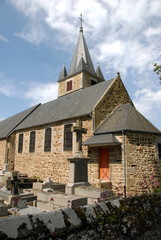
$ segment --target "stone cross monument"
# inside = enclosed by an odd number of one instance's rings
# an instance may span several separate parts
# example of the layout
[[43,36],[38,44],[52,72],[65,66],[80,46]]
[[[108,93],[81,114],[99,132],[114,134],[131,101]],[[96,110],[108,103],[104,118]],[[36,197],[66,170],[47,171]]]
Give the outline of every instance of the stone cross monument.
[[77,157],[84,157],[84,155],[82,151],[82,134],[86,134],[87,132],[88,131],[84,128],[82,128],[82,121],[80,120],[76,120],[76,123],[73,125],[72,130],[72,131],[76,133],[76,139],[75,148],[75,152],[74,156]]
[[82,128],[82,121],[78,119],[74,125],[73,124],[72,131],[76,133],[76,139],[74,152],[74,156],[73,156],[67,159],[71,162],[70,163],[69,182],[67,183],[66,188],[66,193],[69,194],[74,194],[75,190],[76,187],[85,185],[89,185],[88,180],[88,165],[87,165],[90,158],[85,157],[82,151],[82,134],[85,133],[83,134],[87,133],[87,130],[84,128]]

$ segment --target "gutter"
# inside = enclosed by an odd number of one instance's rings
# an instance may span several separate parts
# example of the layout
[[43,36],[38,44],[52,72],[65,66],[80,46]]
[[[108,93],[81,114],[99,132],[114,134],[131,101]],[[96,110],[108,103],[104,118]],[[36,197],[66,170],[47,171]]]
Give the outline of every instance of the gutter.
[[123,156],[123,167],[124,175],[123,173],[124,178],[123,176],[124,180],[124,198],[126,199],[127,182],[126,175],[126,150],[125,137],[125,133],[126,132],[122,131],[123,142],[122,146]]

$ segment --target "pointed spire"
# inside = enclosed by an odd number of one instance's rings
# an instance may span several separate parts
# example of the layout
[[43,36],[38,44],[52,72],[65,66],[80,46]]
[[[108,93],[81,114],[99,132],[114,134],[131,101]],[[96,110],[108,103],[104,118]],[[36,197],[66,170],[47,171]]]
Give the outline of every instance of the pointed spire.
[[60,80],[67,76],[67,71],[65,65],[63,65],[62,69],[59,76],[58,80]]
[[[96,75],[93,65],[88,49],[85,39],[83,35],[83,28],[81,23],[81,25],[79,35],[78,41],[76,46],[75,50],[71,63],[69,71],[69,75],[70,75],[77,72],[79,62],[82,57],[87,67],[87,71],[95,75]],[[82,70],[84,69],[79,69]]]
[[83,56],[82,56],[79,62],[76,70],[77,70],[77,72],[81,71],[82,70],[87,70],[88,72],[88,67],[83,58]]
[[100,78],[105,80],[103,74],[99,65],[99,62],[98,65],[96,69],[96,75]]

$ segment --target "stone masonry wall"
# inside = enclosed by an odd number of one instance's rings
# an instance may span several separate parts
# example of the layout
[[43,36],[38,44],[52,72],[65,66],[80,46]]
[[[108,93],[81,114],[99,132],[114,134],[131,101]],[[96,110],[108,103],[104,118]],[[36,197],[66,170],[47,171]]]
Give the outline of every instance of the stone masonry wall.
[[85,206],[74,209],[68,208],[50,212],[45,212],[38,214],[31,214],[29,215],[0,218],[0,239],[6,240],[10,239],[11,240],[16,239],[20,240],[27,239],[48,239],[59,240],[63,239],[70,240],[123,240],[161,240],[161,195],[148,195],[146,196],[142,196],[131,198],[124,200],[118,200],[120,199]]
[[129,132],[127,133],[126,134],[126,144],[125,148],[126,148],[127,182],[127,191],[128,195],[134,195],[137,193],[144,192],[148,192],[157,187],[158,184],[161,183],[161,159],[158,159],[157,143],[161,141],[161,134],[160,136],[155,134],[145,133]]
[[110,180],[112,184],[112,189],[114,193],[118,194],[122,194],[123,192],[124,179],[123,176],[123,159],[121,145],[117,145],[119,146],[112,146],[110,149],[110,165],[109,163],[110,171]]
[[[69,78],[67,77],[63,80],[58,83],[58,96],[60,96],[64,95],[68,93],[70,93],[79,89],[84,88],[91,86],[91,80],[97,81],[95,82],[98,83],[104,80],[96,76],[94,76],[85,71],[85,72],[80,73],[73,76],[74,77],[69,77]],[[67,91],[67,82],[72,80],[72,89],[71,91]]]
[[99,82],[104,81],[96,76],[94,76],[86,72],[85,72],[82,74],[83,78],[83,88],[85,88],[91,86],[91,80],[97,81],[95,82],[97,83],[101,83]]
[[[112,190],[117,193],[119,192],[119,193],[123,191],[123,165],[122,158],[123,160],[122,154],[121,147],[120,145],[118,146],[103,146],[106,147],[109,149],[109,180],[108,178],[107,182],[112,182]],[[89,149],[91,160],[89,163],[89,178],[92,185],[97,186],[99,187],[101,183],[100,176],[99,177],[100,171],[100,148],[98,147],[93,147]],[[118,185],[119,185],[119,189],[116,189]]]
[[[45,129],[38,127],[37,128],[24,131],[21,132],[24,133],[24,142],[23,149],[22,153],[18,153],[18,139],[20,132],[16,133],[15,146],[15,170],[25,173],[32,177],[37,177],[43,180],[48,177],[51,177],[52,180],[58,182],[67,183],[69,176],[69,161],[66,159],[74,154],[74,146],[75,138],[73,133],[73,151],[63,151],[64,135],[64,124],[74,123],[74,120],[71,120],[67,122],[61,122],[46,126],[47,127],[52,127],[52,143],[51,152],[44,152],[44,137]],[[36,144],[34,153],[29,153],[29,145],[30,131],[36,130]],[[88,128],[87,134],[83,136],[83,140],[86,140],[90,136],[92,127],[92,121],[86,119],[83,123],[83,127]],[[87,147],[83,147],[86,157],[87,155]]]
[[0,168],[2,169],[4,165],[5,159],[6,145],[6,140],[4,139],[5,140],[0,140]]
[[14,166],[15,152],[15,133],[11,135],[10,138],[8,145],[9,150],[8,159],[9,167],[10,165],[10,170],[14,170]]
[[114,111],[114,109],[120,105],[121,104],[132,103],[132,102],[119,76],[118,76],[110,88],[105,95],[100,101],[95,108],[94,113],[94,128],[96,129],[99,125],[110,113]]
[[[58,84],[58,96],[60,96],[64,95],[68,93],[70,93],[77,90],[82,88],[82,73],[81,73],[79,74],[78,74],[70,78],[65,79],[64,81],[60,81]],[[67,91],[67,82],[72,80],[72,89],[71,91]]]

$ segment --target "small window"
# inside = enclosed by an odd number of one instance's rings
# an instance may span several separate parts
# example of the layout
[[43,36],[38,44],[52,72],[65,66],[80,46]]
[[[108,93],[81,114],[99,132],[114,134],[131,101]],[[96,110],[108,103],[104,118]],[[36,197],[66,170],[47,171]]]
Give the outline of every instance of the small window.
[[46,128],[45,131],[45,138],[44,147],[44,151],[47,152],[51,151],[51,128]]
[[91,86],[96,84],[97,82],[95,80],[91,80]]
[[67,91],[73,90],[72,89],[72,81],[73,80],[67,82]]
[[35,152],[35,138],[36,134],[35,131],[31,131],[33,132],[30,132],[30,139],[29,152]]
[[158,156],[160,160],[161,158],[161,143],[158,143]]
[[73,149],[72,148],[73,135],[71,130],[72,124],[68,124],[64,126],[64,151],[68,151]]
[[19,134],[19,138],[18,147],[18,153],[22,153],[23,147],[23,134]]

